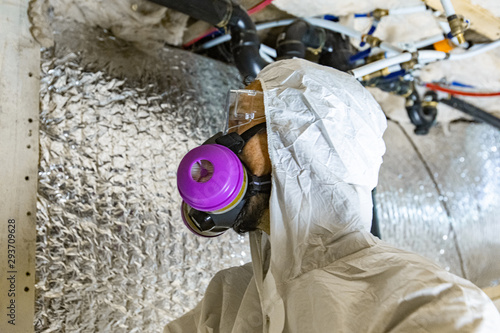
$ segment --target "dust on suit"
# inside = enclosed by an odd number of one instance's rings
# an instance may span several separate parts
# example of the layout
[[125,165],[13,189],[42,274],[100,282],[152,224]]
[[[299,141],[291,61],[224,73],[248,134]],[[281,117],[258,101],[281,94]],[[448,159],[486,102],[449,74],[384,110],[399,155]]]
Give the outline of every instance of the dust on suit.
[[166,326],[164,332],[298,332],[500,332],[500,316],[493,304],[484,293],[470,282],[447,272],[421,256],[394,248],[369,234],[372,208],[370,192],[376,186],[379,169],[385,149],[382,136],[386,126],[385,116],[371,95],[350,75],[299,59],[276,62],[266,67],[258,76],[263,88],[270,158],[273,166],[270,205],[271,236],[259,231],[250,233],[252,263],[218,272],[210,283],[203,299],[196,308]]

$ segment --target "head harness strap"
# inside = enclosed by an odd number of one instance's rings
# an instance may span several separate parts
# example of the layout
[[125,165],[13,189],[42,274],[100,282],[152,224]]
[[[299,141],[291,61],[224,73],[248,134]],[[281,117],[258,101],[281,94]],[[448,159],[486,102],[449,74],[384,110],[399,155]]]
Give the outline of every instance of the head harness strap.
[[266,122],[253,126],[240,135],[235,132],[232,132],[225,135],[219,137],[215,139],[215,142],[228,148],[236,154],[240,154],[242,150],[245,145],[250,139],[252,137],[258,133],[266,128]]
[[247,143],[253,136],[266,129],[266,122],[262,122],[264,123],[261,123],[252,127],[241,134],[241,138]]
[[247,196],[252,196],[257,194],[258,193],[270,193],[271,189],[271,175],[267,175],[261,176],[250,175],[249,187],[247,191]]

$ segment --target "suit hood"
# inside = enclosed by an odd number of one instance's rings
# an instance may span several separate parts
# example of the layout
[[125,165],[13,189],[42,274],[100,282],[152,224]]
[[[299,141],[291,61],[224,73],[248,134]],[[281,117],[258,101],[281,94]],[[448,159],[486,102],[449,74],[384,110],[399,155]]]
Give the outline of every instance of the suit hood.
[[334,244],[346,234],[360,230],[370,231],[372,216],[371,190],[377,185],[378,174],[385,148],[382,136],[387,125],[385,117],[380,107],[368,91],[352,76],[329,67],[318,65],[302,59],[293,59],[276,62],[266,67],[258,76],[263,88],[267,127],[269,152],[272,165],[272,191],[270,201],[270,212],[271,228],[270,241],[272,250],[270,267],[276,279],[284,281],[291,279],[306,271],[316,268],[332,261],[339,253]]

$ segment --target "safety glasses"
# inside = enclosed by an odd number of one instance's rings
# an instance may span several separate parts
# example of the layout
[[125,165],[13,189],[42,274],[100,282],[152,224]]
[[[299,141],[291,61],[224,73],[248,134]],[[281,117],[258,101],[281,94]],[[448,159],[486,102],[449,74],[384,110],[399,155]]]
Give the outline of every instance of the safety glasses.
[[227,98],[226,111],[226,118],[224,132],[222,133],[226,134],[231,130],[251,123],[252,121],[265,118],[263,99],[264,97],[263,92],[254,90],[247,90],[241,89],[239,90],[230,90]]

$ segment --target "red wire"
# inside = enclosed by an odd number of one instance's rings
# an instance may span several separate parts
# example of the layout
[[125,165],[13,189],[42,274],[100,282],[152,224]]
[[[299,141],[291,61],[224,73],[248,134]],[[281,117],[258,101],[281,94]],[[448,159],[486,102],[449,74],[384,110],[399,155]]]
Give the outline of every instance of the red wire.
[[[256,13],[260,11],[269,5],[274,0],[263,0],[263,1],[248,10],[247,13],[250,15]],[[183,48],[187,48],[217,30],[216,28],[211,28],[201,35],[188,42],[184,44],[183,43]]]
[[269,5],[274,0],[265,0],[255,6],[249,9],[248,12],[249,15],[256,13],[260,11]]
[[209,35],[218,29],[215,28],[211,28],[208,30],[203,34],[186,43],[182,45],[183,48],[187,48],[205,37]]
[[485,97],[500,96],[500,92],[490,92],[486,93],[480,92],[470,92],[458,90],[451,89],[449,88],[443,87],[439,85],[431,83],[424,84],[428,89],[448,93],[452,95],[472,96],[475,97]]

